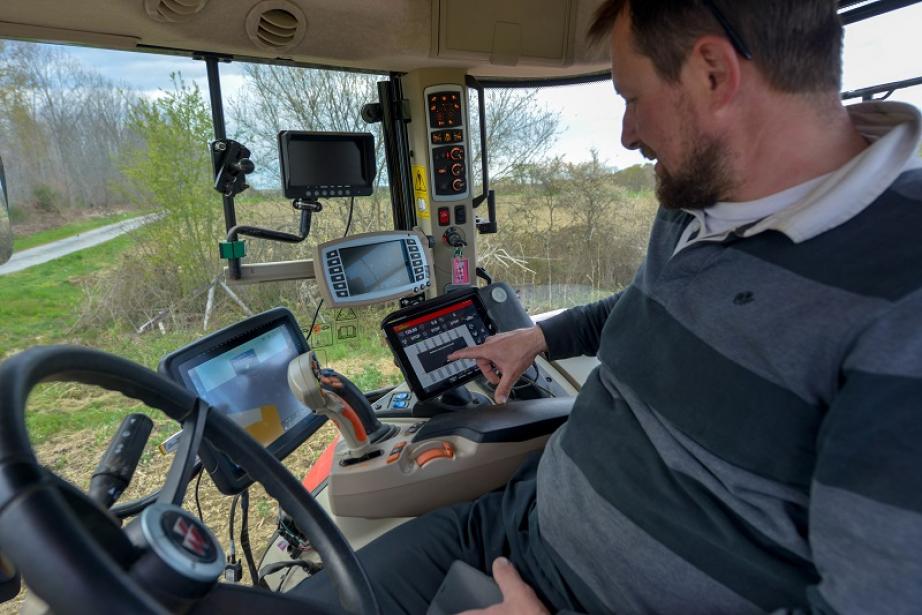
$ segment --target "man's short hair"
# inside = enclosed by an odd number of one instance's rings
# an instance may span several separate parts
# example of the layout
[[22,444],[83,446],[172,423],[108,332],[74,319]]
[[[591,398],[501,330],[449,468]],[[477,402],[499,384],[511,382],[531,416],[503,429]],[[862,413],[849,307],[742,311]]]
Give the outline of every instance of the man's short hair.
[[[837,12],[837,0],[713,0],[712,3],[751,50],[753,61],[772,87],[785,93],[816,93],[840,90],[841,85],[841,63],[843,28]],[[630,15],[635,46],[638,52],[650,58],[660,76],[673,84],[679,80],[680,72],[696,40],[705,35],[727,35],[711,9],[701,0],[606,0],[597,11],[589,32],[590,40],[597,41],[607,37],[620,13],[627,8]]]

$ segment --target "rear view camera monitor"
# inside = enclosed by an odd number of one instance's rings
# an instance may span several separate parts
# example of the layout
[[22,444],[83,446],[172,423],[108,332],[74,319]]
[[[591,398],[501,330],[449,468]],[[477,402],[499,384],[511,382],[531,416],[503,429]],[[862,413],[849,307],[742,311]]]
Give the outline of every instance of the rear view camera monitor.
[[290,131],[279,132],[279,145],[282,185],[285,197],[290,199],[313,200],[320,198],[364,196],[371,195],[376,169],[373,134],[369,133],[345,133]]

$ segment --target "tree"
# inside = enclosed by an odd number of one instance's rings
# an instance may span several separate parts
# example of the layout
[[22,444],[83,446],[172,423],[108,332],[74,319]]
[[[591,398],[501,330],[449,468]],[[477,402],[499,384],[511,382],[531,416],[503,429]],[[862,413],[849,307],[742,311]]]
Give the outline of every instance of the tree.
[[197,85],[185,83],[180,75],[172,75],[174,88],[155,100],[139,99],[130,111],[129,127],[136,147],[126,156],[122,170],[149,202],[165,215],[161,220],[148,226],[142,234],[146,243],[139,252],[149,264],[152,276],[162,271],[166,278],[160,282],[176,289],[179,296],[206,282],[220,270],[221,264],[216,255],[216,242],[223,233],[223,219],[216,192],[212,188],[212,169],[207,143],[214,137],[210,112]]
[[653,189],[655,184],[654,167],[651,163],[632,166],[617,172],[613,178],[615,184],[623,187],[630,192],[641,192]]
[[0,49],[0,134],[11,177],[11,200],[20,205],[31,202],[47,208],[74,206],[108,206],[113,204],[112,188],[120,179],[117,162],[126,144],[127,111],[134,98],[133,92],[117,86],[76,62],[59,49],[28,43],[6,43]]
[[[508,176],[520,167],[544,158],[560,132],[560,114],[539,105],[538,89],[522,89],[499,88],[488,90],[485,103],[487,132],[487,148],[491,179],[500,179]],[[475,170],[475,177],[479,172],[479,148],[475,148],[472,164]],[[476,113],[472,113],[471,127],[477,127],[479,122]],[[475,128],[472,134],[478,134]]]

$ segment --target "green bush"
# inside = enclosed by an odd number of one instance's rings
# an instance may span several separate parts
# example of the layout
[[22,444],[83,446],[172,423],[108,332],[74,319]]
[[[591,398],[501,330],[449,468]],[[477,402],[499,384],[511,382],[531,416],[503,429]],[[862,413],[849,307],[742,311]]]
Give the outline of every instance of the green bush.
[[52,187],[45,184],[41,184],[33,188],[32,194],[34,207],[42,212],[53,213],[58,211],[61,200],[61,195]]

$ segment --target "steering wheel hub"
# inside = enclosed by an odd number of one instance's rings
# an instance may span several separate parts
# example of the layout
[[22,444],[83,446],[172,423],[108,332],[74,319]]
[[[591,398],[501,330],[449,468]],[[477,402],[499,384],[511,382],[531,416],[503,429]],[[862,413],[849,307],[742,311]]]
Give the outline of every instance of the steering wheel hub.
[[143,549],[147,548],[170,570],[194,582],[210,584],[217,580],[224,568],[224,553],[212,532],[195,517],[186,511],[174,505],[163,503],[157,503],[145,509],[136,522],[138,528],[129,527],[127,530],[136,546]]

